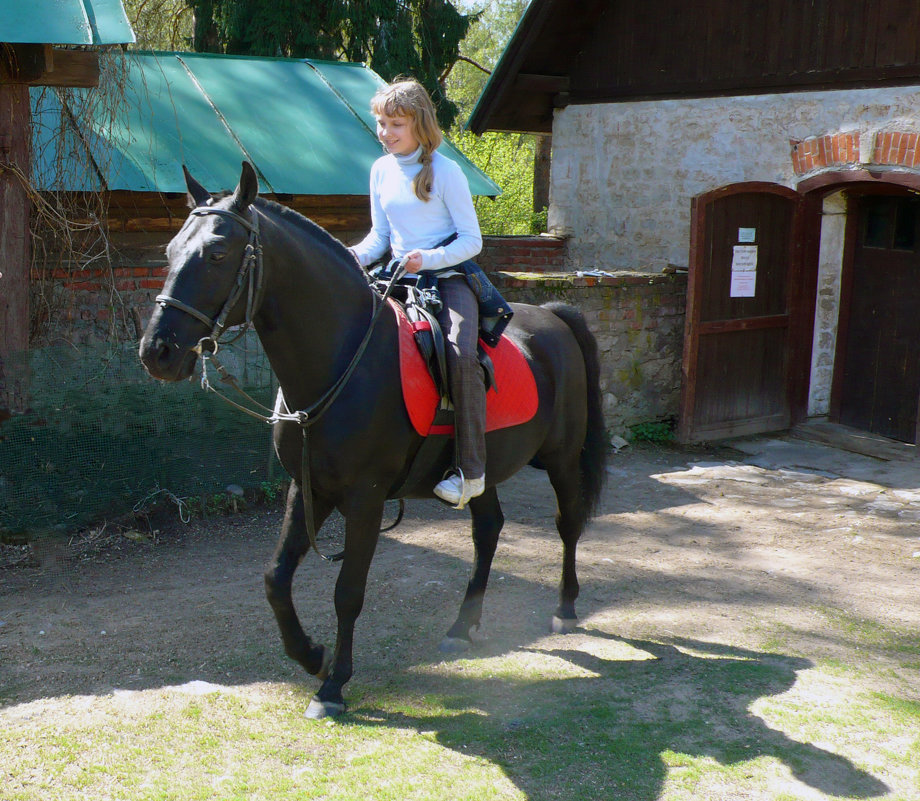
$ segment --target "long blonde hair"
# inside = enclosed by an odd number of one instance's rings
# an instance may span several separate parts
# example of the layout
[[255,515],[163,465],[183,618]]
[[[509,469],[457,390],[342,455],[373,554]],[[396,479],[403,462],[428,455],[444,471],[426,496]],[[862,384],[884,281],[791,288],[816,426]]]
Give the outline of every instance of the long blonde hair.
[[412,120],[413,132],[421,147],[420,161],[422,168],[413,181],[413,188],[417,197],[425,202],[429,199],[433,183],[433,172],[432,159],[434,151],[440,146],[443,136],[438,122],[434,105],[427,91],[416,79],[407,78],[396,80],[376,93],[371,101],[371,110],[375,115],[404,116]]

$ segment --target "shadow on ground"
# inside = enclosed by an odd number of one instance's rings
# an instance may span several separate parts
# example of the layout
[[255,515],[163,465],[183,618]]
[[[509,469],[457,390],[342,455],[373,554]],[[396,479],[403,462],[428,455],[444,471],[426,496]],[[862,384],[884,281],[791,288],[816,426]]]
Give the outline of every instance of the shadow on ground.
[[[542,656],[562,659],[590,676],[546,679],[468,678],[458,674],[421,677],[416,693],[436,692],[450,711],[425,717],[392,712],[387,706],[358,703],[343,725],[374,725],[416,728],[420,733],[434,733],[439,743],[467,756],[476,755],[502,767],[508,777],[533,801],[615,799],[619,801],[653,801],[661,796],[669,768],[679,784],[684,770],[692,792],[695,782],[691,757],[704,757],[729,767],[764,758],[778,761],[777,777],[785,767],[800,782],[831,797],[874,798],[889,792],[884,783],[837,754],[786,736],[749,710],[757,699],[781,694],[795,685],[797,673],[812,666],[809,660],[680,638],[656,641],[621,638],[596,630],[579,630],[586,638],[617,643],[625,658],[602,658],[580,650],[539,651]],[[794,784],[784,788],[794,795]]]

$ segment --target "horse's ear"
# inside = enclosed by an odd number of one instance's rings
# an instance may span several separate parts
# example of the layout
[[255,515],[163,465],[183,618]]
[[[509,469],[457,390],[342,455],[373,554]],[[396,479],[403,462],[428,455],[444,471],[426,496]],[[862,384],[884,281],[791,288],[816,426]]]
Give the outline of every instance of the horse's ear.
[[211,200],[211,194],[194,179],[184,164],[182,166],[188,192],[189,203],[192,208],[204,205]]
[[254,168],[248,161],[243,161],[240,182],[234,193],[234,205],[241,211],[245,210],[254,201],[258,194],[258,178]]

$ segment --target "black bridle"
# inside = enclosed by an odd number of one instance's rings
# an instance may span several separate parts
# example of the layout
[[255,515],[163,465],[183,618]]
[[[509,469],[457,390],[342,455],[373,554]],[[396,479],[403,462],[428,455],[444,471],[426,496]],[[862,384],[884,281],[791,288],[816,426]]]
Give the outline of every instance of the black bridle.
[[[318,549],[314,519],[309,456],[309,428],[322,417],[342,391],[355,370],[369,343],[376,324],[396,283],[405,272],[403,262],[396,268],[382,298],[374,291],[374,309],[369,326],[351,361],[344,372],[316,403],[307,409],[290,412],[283,398],[284,411],[267,409],[248,395],[218,361],[216,357],[220,337],[226,328],[226,319],[248,287],[246,315],[242,335],[252,323],[252,315],[260,300],[263,278],[262,247],[259,232],[258,218],[254,211],[250,219],[230,210],[201,206],[192,210],[190,214],[200,216],[215,214],[237,221],[250,233],[233,290],[216,318],[212,318],[191,306],[165,294],[156,296],[156,302],[162,306],[175,308],[202,322],[210,328],[210,334],[202,339],[191,349],[202,358],[202,387],[210,390],[238,409],[269,424],[285,421],[296,422],[301,426],[303,437],[301,457],[301,486],[305,510],[305,523],[310,544],[315,552],[325,561],[336,562],[344,558],[344,551],[328,556]],[[224,381],[249,401],[272,414],[267,416],[234,402],[212,387],[208,381],[206,363],[212,361]],[[387,531],[399,524],[404,514],[404,501],[400,499],[397,520],[382,531]]]
[[210,332],[208,336],[201,338],[193,350],[200,355],[217,353],[219,339],[226,328],[226,321],[230,313],[236,306],[245,290],[247,294],[244,332],[251,324],[253,312],[260,298],[263,278],[262,257],[262,248],[259,231],[258,217],[254,212],[249,216],[244,216],[234,211],[207,206],[202,206],[191,210],[191,216],[219,215],[236,221],[248,231],[249,237],[237,275],[234,287],[217,316],[212,318],[195,308],[166,294],[161,294],[156,297],[156,302],[163,307],[173,307],[191,316],[208,326]]

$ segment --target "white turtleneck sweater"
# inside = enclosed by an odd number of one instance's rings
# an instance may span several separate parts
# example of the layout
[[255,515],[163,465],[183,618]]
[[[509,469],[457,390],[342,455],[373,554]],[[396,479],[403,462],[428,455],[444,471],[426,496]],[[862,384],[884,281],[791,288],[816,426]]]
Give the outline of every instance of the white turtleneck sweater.
[[[370,177],[370,192],[372,227],[368,235],[359,243],[351,248],[361,265],[366,267],[382,256],[390,246],[395,258],[401,258],[414,249],[422,253],[422,270],[436,270],[454,266],[478,254],[482,247],[482,238],[467,179],[455,162],[436,151],[433,155],[433,187],[428,201],[422,201],[413,193],[412,180],[421,169],[420,148],[407,156],[388,154],[378,159],[372,166]],[[438,243],[455,233],[458,237],[447,246],[437,247]]]

